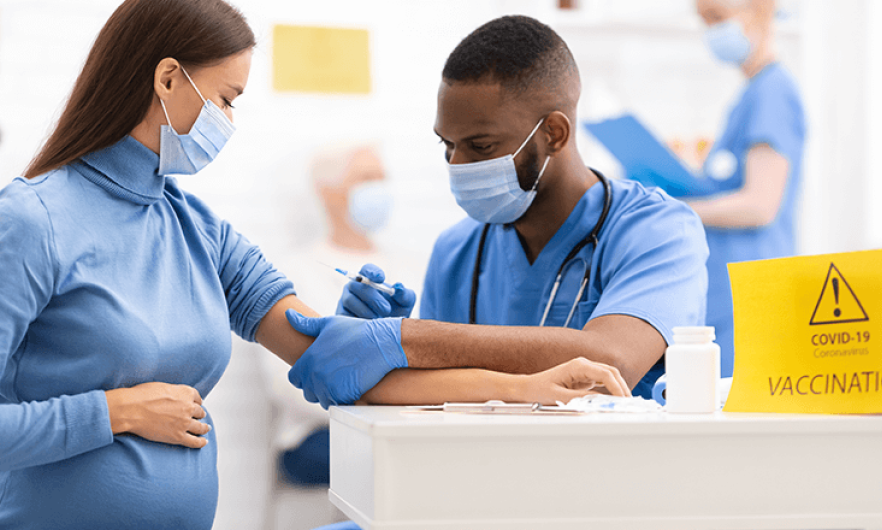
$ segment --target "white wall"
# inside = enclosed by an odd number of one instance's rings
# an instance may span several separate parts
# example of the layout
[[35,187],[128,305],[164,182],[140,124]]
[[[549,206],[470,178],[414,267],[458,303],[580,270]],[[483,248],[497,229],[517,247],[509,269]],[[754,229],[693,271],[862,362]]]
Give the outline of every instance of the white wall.
[[[581,63],[585,87],[581,115],[590,117],[617,105],[636,109],[661,135],[715,134],[728,101],[740,86],[737,73],[713,63],[700,41],[701,29],[690,0],[640,1],[583,0],[581,12],[557,13],[551,0],[450,0],[443,2],[396,0],[308,2],[241,0],[239,4],[260,39],[248,89],[237,105],[237,133],[216,164],[183,184],[203,195],[273,257],[287,255],[287,248],[321,231],[303,174],[309,151],[340,136],[380,139],[399,204],[385,236],[425,254],[438,231],[461,216],[448,192],[440,150],[431,131],[439,72],[446,56],[458,40],[483,21],[508,11],[526,12],[552,23],[567,39]],[[782,2],[792,15],[778,35],[784,60],[800,81],[808,110],[809,132],[799,247],[804,254],[859,249],[882,245],[882,213],[874,204],[882,186],[875,177],[875,149],[882,137],[879,121],[882,80],[882,48],[875,30],[882,21],[882,6],[872,0]],[[0,185],[21,172],[48,131],[98,29],[118,2],[114,0],[0,0]],[[311,96],[274,93],[270,87],[271,28],[273,23],[324,24],[371,29],[374,91],[370,96]],[[590,163],[615,175],[616,165],[582,135],[583,151]]]
[[803,32],[808,36],[805,41],[803,89],[809,112],[810,137],[805,161],[806,187],[802,215],[802,249],[810,253],[856,250],[877,247],[882,243],[882,221],[877,204],[881,190],[878,181],[878,163],[875,155],[880,138],[880,96],[882,92],[882,51],[877,33],[882,17],[879,2],[860,0],[827,1],[823,0],[807,0],[804,7]]
[[115,6],[115,2],[97,0],[77,2],[17,0],[2,0],[0,4],[0,133],[0,185],[4,185],[22,172],[48,133],[79,72],[94,38]]
[[862,68],[865,73],[865,83],[864,94],[866,98],[865,114],[867,127],[865,145],[866,149],[863,154],[865,168],[863,175],[863,206],[866,212],[866,230],[863,235],[862,245],[867,248],[882,248],[882,210],[879,206],[879,202],[882,197],[882,179],[880,179],[880,169],[879,146],[882,146],[882,34],[878,30],[882,25],[882,2],[868,2],[866,16],[863,21],[866,40],[864,48],[868,53]]

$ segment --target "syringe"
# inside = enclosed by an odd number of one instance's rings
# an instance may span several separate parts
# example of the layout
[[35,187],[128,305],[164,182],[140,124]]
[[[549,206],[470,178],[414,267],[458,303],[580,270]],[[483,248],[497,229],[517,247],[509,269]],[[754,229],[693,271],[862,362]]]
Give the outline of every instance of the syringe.
[[362,275],[350,273],[348,271],[338,268],[334,268],[329,265],[323,264],[330,267],[350,280],[367,285],[379,291],[392,296],[395,294],[395,289],[391,286],[384,283],[377,283],[370,280]]

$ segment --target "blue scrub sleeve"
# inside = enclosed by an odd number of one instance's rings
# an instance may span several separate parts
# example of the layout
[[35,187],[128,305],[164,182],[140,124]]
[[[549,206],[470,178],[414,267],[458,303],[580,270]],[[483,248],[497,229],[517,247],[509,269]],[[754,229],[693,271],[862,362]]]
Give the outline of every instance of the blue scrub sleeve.
[[432,253],[427,269],[427,273],[424,279],[422,295],[420,301],[420,319],[437,319],[436,309],[437,305],[437,295],[436,280],[437,274],[432,274],[433,271],[437,270],[438,266],[436,262],[437,246],[437,241],[435,247]]
[[792,159],[801,153],[803,139],[802,130],[803,126],[801,118],[802,114],[799,101],[795,99],[790,91],[778,90],[765,90],[754,99],[754,105],[744,135],[749,146],[760,144],[768,144],[778,153],[787,158],[791,165],[799,162]]
[[697,215],[687,206],[656,191],[657,198],[639,207],[628,211],[610,225],[610,233],[602,237],[612,245],[602,253],[599,273],[603,276],[604,289],[591,318],[614,314],[622,314],[637,317],[649,323],[662,335],[669,345],[673,340],[673,326],[705,325],[707,278],[706,264],[708,249],[702,224]]
[[272,307],[285,296],[296,294],[292,283],[266,260],[259,248],[239,233],[227,222],[217,217],[205,203],[193,195],[186,193],[186,200],[195,216],[201,218],[201,229],[215,252],[215,263],[228,305],[231,329],[243,339],[254,342],[256,332],[261,320]]
[[[474,268],[474,260],[482,231],[484,225],[467,218],[442,233],[437,239],[434,245],[424,279],[423,292],[420,301],[420,318],[439,320],[456,323],[468,323],[468,294],[471,288]],[[457,296],[466,296],[464,301]],[[463,288],[469,289],[462,293]]]
[[111,444],[113,440],[106,400],[102,390],[73,396],[62,396],[41,402],[20,403],[14,389],[16,359],[31,322],[37,318],[52,298],[56,281],[57,263],[51,224],[47,211],[33,190],[25,182],[15,181],[0,192],[0,310],[0,420],[0,472],[55,462]]

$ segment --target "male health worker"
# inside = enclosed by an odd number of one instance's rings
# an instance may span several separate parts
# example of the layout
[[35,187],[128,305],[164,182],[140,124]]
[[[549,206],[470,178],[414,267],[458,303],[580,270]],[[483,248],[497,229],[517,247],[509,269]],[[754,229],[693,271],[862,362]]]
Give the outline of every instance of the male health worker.
[[[472,366],[513,373],[535,373],[579,356],[615,367],[635,395],[649,397],[652,384],[663,371],[663,354],[675,326],[704,325],[707,247],[701,221],[685,204],[634,182],[610,181],[584,165],[575,145],[576,110],[580,92],[579,71],[565,42],[548,26],[525,16],[506,16],[487,23],[465,38],[450,55],[442,72],[435,129],[445,146],[452,192],[469,217],[444,232],[437,240],[426,275],[419,320],[402,319],[399,333],[366,333],[358,323],[372,321],[341,316],[312,319],[289,313],[293,327],[318,338],[291,370],[289,379],[311,399],[330,404],[355,401],[381,377],[373,365],[341,354],[338,346],[358,341],[367,351],[404,352],[407,360],[382,369]],[[413,291],[399,288],[392,297],[358,282],[346,286],[337,311],[352,317],[407,316],[414,304]],[[410,395],[414,401],[433,401],[430,380],[420,389],[395,388],[397,395]],[[378,389],[406,384],[392,373],[383,378]],[[367,265],[362,272],[374,281],[384,281],[382,270]]]
[[773,29],[776,3],[772,0],[697,0],[696,7],[707,26],[705,39],[713,54],[721,61],[739,68],[748,81],[742,93],[730,111],[722,133],[716,140],[702,168],[707,181],[714,184],[718,192],[710,197],[688,203],[702,219],[706,229],[709,249],[707,323],[716,328],[716,342],[720,345],[722,376],[731,376],[734,362],[733,311],[727,264],[732,262],[789,256],[795,253],[796,204],[801,178],[801,164],[806,132],[803,106],[794,80],[776,59]]

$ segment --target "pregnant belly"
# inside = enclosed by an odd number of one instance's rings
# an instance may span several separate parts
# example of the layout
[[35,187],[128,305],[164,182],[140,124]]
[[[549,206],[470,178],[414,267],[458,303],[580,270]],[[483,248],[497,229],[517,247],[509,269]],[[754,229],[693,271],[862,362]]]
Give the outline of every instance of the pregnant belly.
[[21,530],[53,528],[58,529],[75,528],[96,530],[125,528],[130,530],[153,529],[211,529],[213,522],[217,501],[216,441],[212,430],[207,436],[210,442],[201,450],[151,442],[135,436],[116,436],[112,445],[61,462],[9,472],[5,489],[0,487],[0,527]]

